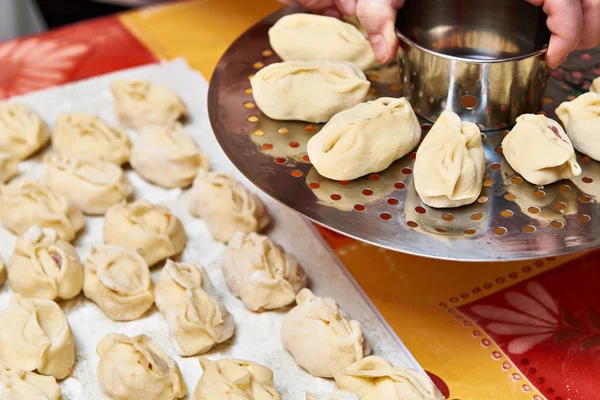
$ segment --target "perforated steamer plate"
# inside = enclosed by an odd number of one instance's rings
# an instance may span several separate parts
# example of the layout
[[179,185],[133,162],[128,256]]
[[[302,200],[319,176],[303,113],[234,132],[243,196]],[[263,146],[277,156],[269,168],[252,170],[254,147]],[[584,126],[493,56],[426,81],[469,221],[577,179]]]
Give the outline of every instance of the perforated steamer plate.
[[[306,152],[307,140],[321,129],[321,125],[290,121],[274,121],[263,115],[254,103],[249,80],[258,69],[280,60],[270,48],[267,31],[282,16],[299,10],[286,9],[269,16],[242,35],[226,52],[219,63],[211,81],[209,93],[209,115],[214,132],[225,153],[243,174],[269,195],[319,224],[356,239],[389,249],[433,258],[472,261],[513,260],[552,256],[600,247],[600,163],[577,154],[584,173],[579,177],[538,188],[526,182],[510,168],[502,155],[500,144],[506,131],[487,132],[482,136],[486,155],[486,172],[481,196],[475,204],[461,208],[442,210],[429,208],[421,202],[414,189],[412,169],[416,153],[411,153],[384,171],[349,182],[337,182],[321,177],[311,165]],[[554,109],[562,102],[588,90],[591,80],[600,74],[600,48],[584,53],[577,53],[561,68],[553,72],[542,112],[555,119]],[[400,92],[398,67],[394,65],[368,72],[372,85],[369,97],[389,96],[398,97]],[[423,134],[427,132],[431,125],[423,124]]]

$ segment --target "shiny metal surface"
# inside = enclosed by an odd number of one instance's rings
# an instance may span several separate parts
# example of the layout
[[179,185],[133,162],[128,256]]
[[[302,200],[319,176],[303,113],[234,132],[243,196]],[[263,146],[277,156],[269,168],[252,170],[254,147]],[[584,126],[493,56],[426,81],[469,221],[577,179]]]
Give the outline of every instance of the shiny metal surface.
[[[412,180],[413,153],[393,164],[388,170],[350,182],[337,182],[321,177],[312,167],[306,155],[306,142],[322,126],[299,122],[275,121],[264,116],[254,104],[248,79],[261,67],[280,60],[269,47],[267,32],[270,26],[284,14],[299,11],[290,9],[280,11],[262,21],[239,38],[226,52],[216,68],[209,90],[209,115],[214,132],[225,153],[244,174],[261,189],[274,198],[316,222],[351,237],[389,249],[435,258],[471,261],[511,260],[544,257],[600,247],[600,210],[596,200],[600,198],[600,164],[578,155],[584,172],[580,178],[539,188],[526,183],[506,163],[499,147],[504,131],[488,132],[483,139],[487,161],[483,192],[478,202],[470,206],[449,210],[435,210],[423,205],[416,194]],[[556,118],[553,111],[561,101],[582,91],[600,71],[600,48],[592,52],[575,54],[564,68],[553,71],[543,107],[550,117]],[[399,65],[394,65],[368,72],[373,85],[371,96],[400,96],[402,91],[398,83]],[[424,123],[424,134],[431,125]]]
[[462,119],[479,124],[484,130],[493,130],[513,125],[517,117],[524,113],[534,113],[540,110],[549,70],[543,59],[550,35],[546,25],[546,16],[541,9],[521,0],[407,0],[405,6],[398,12],[397,31],[402,43],[398,55],[401,71],[402,94],[409,99],[417,114],[430,121],[435,121],[442,111],[451,110],[460,115]]

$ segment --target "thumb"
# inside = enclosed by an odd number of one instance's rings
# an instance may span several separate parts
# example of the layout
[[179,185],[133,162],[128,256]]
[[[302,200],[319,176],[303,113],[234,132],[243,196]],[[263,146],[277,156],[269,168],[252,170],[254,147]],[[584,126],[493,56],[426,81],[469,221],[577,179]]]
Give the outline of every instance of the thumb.
[[358,0],[356,11],[358,17],[361,23],[369,35],[370,42],[378,62],[383,63],[389,62],[393,60],[398,48],[398,39],[395,32],[395,24],[397,11],[404,4],[404,0]]

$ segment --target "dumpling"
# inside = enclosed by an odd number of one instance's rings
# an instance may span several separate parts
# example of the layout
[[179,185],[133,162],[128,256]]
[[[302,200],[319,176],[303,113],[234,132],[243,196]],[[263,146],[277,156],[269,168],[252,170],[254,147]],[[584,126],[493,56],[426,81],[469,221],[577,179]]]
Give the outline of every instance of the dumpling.
[[215,345],[231,338],[235,329],[233,317],[217,299],[215,295],[215,290],[205,270],[201,265],[178,263],[168,260],[155,287],[155,300],[157,307],[167,321],[170,333],[174,340],[179,353],[183,356],[190,356],[207,352]]
[[163,349],[157,345],[147,336],[142,334],[131,338],[122,334],[113,333],[104,337],[97,346],[96,351],[100,359],[97,368],[97,377],[104,393],[116,400],[170,400],[185,397],[187,390],[184,381],[177,363],[167,355]]
[[309,393],[306,394],[306,400],[361,400],[356,394],[346,391],[336,391],[331,393],[320,395],[316,395]]
[[9,153],[0,152],[0,185],[8,181],[17,175],[19,163],[18,159]]
[[0,314],[0,338],[0,364],[10,369],[20,369],[26,371],[32,371],[37,370],[40,374],[53,376],[58,379],[63,379],[71,374],[75,360],[75,342],[69,325],[64,313],[54,301],[38,299],[25,298],[14,294],[7,307]]
[[334,376],[339,389],[349,390],[355,393],[363,400],[444,400],[444,397],[427,375],[416,370],[394,366],[386,360],[375,356],[370,356],[356,362]]
[[576,160],[576,156],[571,141],[561,126],[555,121],[542,115],[524,114],[517,118],[517,124],[503,140],[502,145],[503,153],[510,166],[526,180],[535,185],[544,185],[553,183],[562,179],[568,179],[581,174],[582,170]]
[[166,126],[153,126],[145,128],[133,147],[130,163],[137,173],[150,182],[166,188],[184,188],[191,185],[199,169],[209,170],[208,157],[199,149],[190,135],[185,131],[180,123],[174,123]]
[[415,113],[406,98],[384,98],[359,104],[337,114],[315,135],[308,141],[307,150],[309,158],[316,169],[322,176],[336,180],[352,180],[371,173],[382,171],[388,167],[396,160],[411,152],[418,144],[421,137],[421,128]]
[[367,38],[357,28],[350,24],[331,17],[309,14],[292,14],[281,18],[269,31],[269,36],[271,47],[284,61],[305,60],[320,60],[343,61],[351,62],[363,70],[373,67],[376,63],[376,58]]
[[114,100],[115,110],[122,125],[131,128],[140,129],[145,126],[152,125],[167,125],[181,118],[187,111],[185,105],[176,93],[167,87],[157,85],[145,80],[128,80],[120,79],[115,81],[110,85]]
[[342,313],[333,299],[316,297],[309,289],[302,289],[296,297],[297,305],[285,317],[282,324],[281,337],[284,347],[292,354],[298,365],[316,377],[331,378],[351,364],[363,358],[370,350],[361,330],[359,322],[355,320],[348,320]]
[[111,127],[99,118],[90,114],[80,113],[64,114],[59,117],[56,123],[52,137],[53,148],[59,155],[70,156],[88,160],[100,160],[112,162],[119,165],[126,163],[129,159],[131,150],[131,143],[125,131],[117,127]]
[[238,182],[229,173],[215,172],[210,172],[200,169],[189,195],[189,210],[192,215],[202,218],[215,239],[222,242],[228,242],[236,232],[260,232],[269,224],[270,218],[266,207],[261,199]]
[[0,187],[0,218],[5,227],[14,234],[23,235],[31,226],[38,225],[43,228],[52,228],[56,230],[60,238],[69,241],[73,240],[76,234],[85,224],[84,216],[80,208],[66,197],[54,192],[39,182],[28,179],[23,179]]
[[17,103],[8,104],[0,105],[0,152],[6,152],[21,160],[25,159],[46,145],[50,137],[49,131],[46,125],[34,111],[26,105]]
[[31,372],[24,371],[20,369],[11,370],[0,366],[0,399],[5,400],[62,400],[62,395],[61,390],[54,377],[41,375]]
[[337,62],[321,60],[311,61],[291,61],[272,64],[260,70],[251,80],[252,91],[255,101],[262,112],[272,119],[281,120],[298,120],[319,123],[328,121],[332,116],[339,112],[354,106],[363,101],[367,95],[370,84],[363,72],[353,64],[344,62]]
[[130,203],[122,203],[114,205],[106,212],[103,231],[104,243],[124,246],[141,254],[148,265],[152,266],[158,262],[181,252],[185,246],[187,239],[183,226],[178,218],[172,214],[167,207],[160,205],[154,205],[143,199]]
[[600,142],[597,140],[600,135],[600,93],[590,92],[581,95],[572,101],[568,102],[564,102],[556,109],[556,113],[566,127],[566,131],[575,149],[588,156],[600,162]]
[[68,197],[81,207],[82,211],[87,214],[98,215],[104,214],[108,208],[128,198],[133,192],[133,188],[122,169],[117,165],[107,161],[87,161],[82,159],[56,155],[47,155],[44,160],[44,180],[46,185],[54,191]]
[[38,298],[50,300],[61,299],[70,299],[76,296],[81,292],[83,284],[83,267],[77,253],[71,244],[59,238],[58,233],[53,229],[33,226],[22,236],[17,239],[13,254],[8,263],[9,281],[12,291],[26,297]]
[[90,253],[84,264],[85,272],[83,291],[85,296],[97,304],[107,316],[116,321],[130,321],[140,318],[154,303],[149,267],[142,257],[137,252],[118,246],[103,245],[91,249]]
[[202,367],[203,373],[195,389],[192,400],[281,400],[281,397],[273,385],[273,373],[270,369],[259,364],[248,361],[233,359],[224,359],[212,361],[204,357],[200,357],[199,361]]
[[462,122],[457,114],[445,110],[440,116],[424,139],[417,152],[414,168],[414,181],[416,190],[423,203],[431,207],[439,208],[458,207],[475,202],[481,193],[485,168],[485,156],[480,131],[476,124],[468,122]]
[[590,88],[590,90],[591,92],[600,93],[600,77],[599,77],[595,79],[594,79]]
[[343,17],[343,21],[352,25],[356,28],[367,38],[369,37],[368,33],[365,28],[360,21],[358,17],[359,16],[348,16],[344,15]]

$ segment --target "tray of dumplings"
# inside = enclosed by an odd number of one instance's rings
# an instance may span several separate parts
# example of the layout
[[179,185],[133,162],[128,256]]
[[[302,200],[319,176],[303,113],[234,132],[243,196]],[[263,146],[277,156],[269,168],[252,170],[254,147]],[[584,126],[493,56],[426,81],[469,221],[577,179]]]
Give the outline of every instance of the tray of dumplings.
[[454,112],[444,112],[433,125],[417,116],[408,101],[401,97],[399,65],[376,65],[367,40],[354,21],[343,22],[329,17],[306,14],[297,9],[286,9],[273,14],[243,34],[223,56],[212,79],[209,94],[209,110],[214,133],[226,154],[244,175],[270,196],[319,224],[343,234],[385,248],[428,257],[469,261],[517,260],[564,254],[600,247],[600,217],[597,198],[600,194],[600,152],[593,138],[600,125],[600,80],[600,50],[574,54],[564,66],[552,72],[540,113],[522,115],[513,129],[481,132],[478,126],[461,120]]

